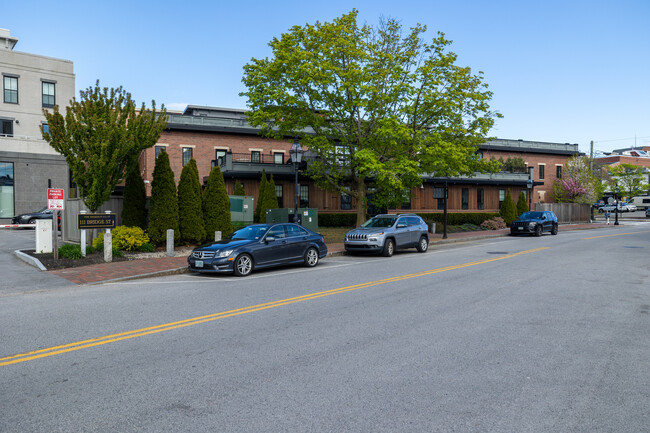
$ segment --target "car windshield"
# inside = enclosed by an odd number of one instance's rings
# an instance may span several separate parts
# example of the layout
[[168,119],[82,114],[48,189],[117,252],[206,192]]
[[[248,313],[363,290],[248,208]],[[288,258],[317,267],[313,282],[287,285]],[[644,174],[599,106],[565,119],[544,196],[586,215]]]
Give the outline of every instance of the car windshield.
[[256,240],[261,239],[268,229],[270,227],[266,225],[251,225],[236,231],[232,234],[231,239],[235,239]]
[[532,211],[534,212],[527,212],[523,213],[520,217],[520,219],[541,219],[543,214],[543,212],[536,212]]
[[366,228],[374,228],[391,227],[395,222],[396,218],[392,217],[373,217],[362,225],[361,227]]

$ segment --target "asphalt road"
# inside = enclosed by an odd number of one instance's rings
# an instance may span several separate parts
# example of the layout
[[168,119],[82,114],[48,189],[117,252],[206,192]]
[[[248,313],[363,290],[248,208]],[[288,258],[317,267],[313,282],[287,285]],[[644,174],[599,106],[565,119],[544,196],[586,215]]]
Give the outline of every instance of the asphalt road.
[[288,268],[259,272],[247,278],[183,275],[95,286],[55,285],[48,289],[0,296],[0,432],[139,431],[312,432],[646,432],[650,423],[650,273],[648,262],[650,224],[637,223],[606,230],[566,231],[556,236],[504,238],[435,247],[425,254],[407,252],[391,257],[328,257],[316,269]]

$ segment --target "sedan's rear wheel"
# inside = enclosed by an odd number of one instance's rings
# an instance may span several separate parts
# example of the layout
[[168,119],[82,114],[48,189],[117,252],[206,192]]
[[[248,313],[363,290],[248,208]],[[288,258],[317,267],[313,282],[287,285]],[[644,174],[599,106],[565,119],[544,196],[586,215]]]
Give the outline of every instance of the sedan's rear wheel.
[[542,236],[542,226],[539,224],[538,224],[535,229],[535,236],[540,237]]
[[427,251],[429,246],[428,239],[425,237],[427,236],[421,236],[418,243],[418,246],[416,247],[418,252],[423,253]]
[[382,255],[386,257],[390,257],[394,254],[395,244],[394,246],[394,241],[391,239],[387,239],[384,244],[384,249],[383,247]]
[[249,275],[252,271],[253,267],[253,262],[251,257],[247,254],[242,254],[235,259],[233,270],[235,275],[241,277]]
[[317,249],[313,247],[310,247],[306,252],[305,254],[304,261],[305,266],[309,267],[313,267],[317,265],[319,260],[319,255]]

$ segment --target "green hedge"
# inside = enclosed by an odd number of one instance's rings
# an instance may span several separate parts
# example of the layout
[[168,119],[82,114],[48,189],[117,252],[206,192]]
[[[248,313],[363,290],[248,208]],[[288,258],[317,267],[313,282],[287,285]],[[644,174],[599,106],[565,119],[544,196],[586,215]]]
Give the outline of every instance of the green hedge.
[[325,214],[318,214],[318,221],[319,227],[354,227],[356,224],[356,213],[329,213]]
[[[447,221],[448,225],[459,225],[468,224],[479,225],[484,221],[501,215],[497,212],[471,213],[466,212],[464,213],[447,213]],[[418,215],[424,219],[428,223],[434,222],[438,224],[442,224],[444,220],[444,213],[440,212],[441,213],[418,213]]]

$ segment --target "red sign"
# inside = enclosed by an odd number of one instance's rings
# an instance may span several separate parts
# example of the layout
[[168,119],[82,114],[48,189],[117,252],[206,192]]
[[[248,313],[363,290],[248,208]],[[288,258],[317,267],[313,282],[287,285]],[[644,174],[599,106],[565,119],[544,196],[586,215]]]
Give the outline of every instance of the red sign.
[[64,210],[64,189],[47,189],[48,201],[48,209],[53,210]]

